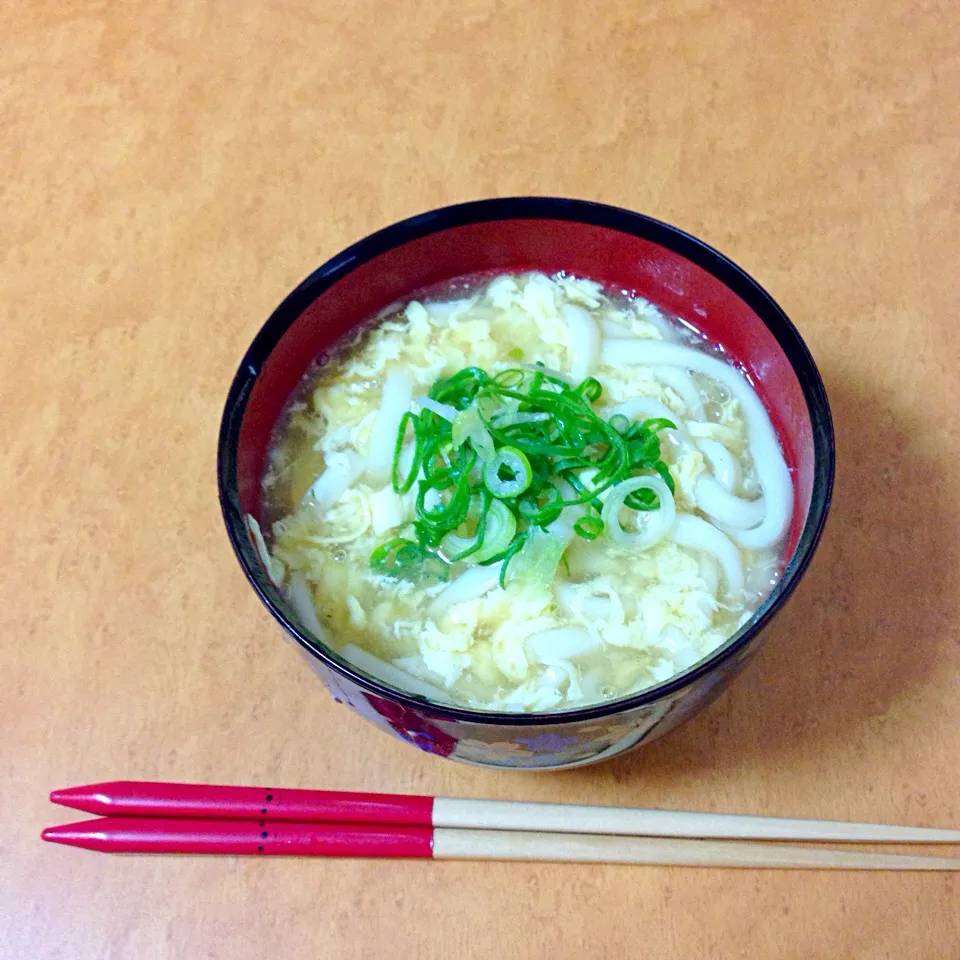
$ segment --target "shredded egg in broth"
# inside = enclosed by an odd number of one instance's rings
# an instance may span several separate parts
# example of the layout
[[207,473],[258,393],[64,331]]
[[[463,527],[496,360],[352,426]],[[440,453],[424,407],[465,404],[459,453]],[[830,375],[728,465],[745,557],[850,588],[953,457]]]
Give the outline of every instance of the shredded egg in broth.
[[486,710],[534,712],[575,708],[629,695],[668,679],[706,657],[746,623],[775,585],[793,501],[790,475],[768,415],[745,376],[706,341],[641,298],[611,293],[591,280],[526,272],[458,286],[455,294],[412,301],[377,318],[307,374],[276,428],[262,485],[263,529],[251,516],[247,521],[265,568],[309,629],[355,665],[389,684],[443,702]]

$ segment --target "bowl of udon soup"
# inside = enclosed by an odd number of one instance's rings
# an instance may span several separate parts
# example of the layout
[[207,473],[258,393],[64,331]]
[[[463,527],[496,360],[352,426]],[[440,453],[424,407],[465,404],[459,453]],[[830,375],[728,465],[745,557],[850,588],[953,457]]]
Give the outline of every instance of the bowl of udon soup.
[[764,631],[796,586],[810,560],[828,513],[834,466],[831,418],[822,380],[797,330],[769,295],[742,270],[703,242],[647,216],[592,203],[541,197],[472,202],[415,216],[363,239],[316,270],[284,300],[255,337],[229,390],[219,443],[219,493],[231,544],[253,588],[339,702],[420,749],[471,764],[550,770],[603,760],[661,736],[709,703],[757,650]]

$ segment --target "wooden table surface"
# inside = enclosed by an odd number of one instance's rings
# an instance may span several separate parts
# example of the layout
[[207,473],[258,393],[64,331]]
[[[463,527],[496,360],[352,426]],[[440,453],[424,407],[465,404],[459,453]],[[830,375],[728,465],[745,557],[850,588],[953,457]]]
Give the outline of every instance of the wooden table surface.
[[[533,865],[111,857],[39,843],[42,826],[72,818],[46,802],[51,787],[116,778],[151,778],[403,791],[960,825],[960,579],[957,547],[960,369],[960,5],[949,0],[581,2],[267,0],[249,4],[22,0],[0,8],[1,213],[0,488],[8,539],[0,574],[0,955],[18,960],[291,957],[704,958],[960,957],[960,899],[954,877]],[[213,461],[221,405],[242,350],[284,293],[324,259],[376,228],[427,208],[475,197],[526,193],[589,197],[653,214],[705,238],[751,271],[793,317],[820,364],[835,412],[839,462],[833,514],[815,562],[762,656],[720,701],[668,739],[614,762],[565,774],[490,773],[421,754],[335,705],[253,596],[232,556],[218,511]]]

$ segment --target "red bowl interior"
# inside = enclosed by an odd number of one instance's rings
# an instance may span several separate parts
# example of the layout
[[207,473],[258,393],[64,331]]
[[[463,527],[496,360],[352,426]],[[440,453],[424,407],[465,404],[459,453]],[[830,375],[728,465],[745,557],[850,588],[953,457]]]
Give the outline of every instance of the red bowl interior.
[[810,509],[815,469],[813,428],[801,384],[785,352],[756,312],[712,273],[664,246],[619,230],[575,221],[548,219],[510,219],[472,223],[429,234],[388,249],[354,268],[315,298],[293,322],[267,358],[253,388],[243,417],[237,452],[237,490],[241,511],[259,517],[259,487],[271,434],[283,408],[310,363],[356,325],[414,291],[469,274],[537,269],[549,274],[560,270],[643,296],[667,312],[681,318],[724,347],[749,376],[768,411],[781,440],[794,483],[795,506],[785,559],[792,555]]

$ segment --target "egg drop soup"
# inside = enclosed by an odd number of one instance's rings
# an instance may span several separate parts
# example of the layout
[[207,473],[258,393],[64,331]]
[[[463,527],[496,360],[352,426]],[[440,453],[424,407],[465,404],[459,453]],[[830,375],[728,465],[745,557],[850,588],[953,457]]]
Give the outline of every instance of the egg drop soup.
[[542,712],[569,709],[621,698],[665,681],[706,657],[747,623],[778,579],[793,500],[790,474],[766,411],[742,371],[697,332],[643,300],[577,277],[524,273],[460,281],[382,313],[310,368],[275,429],[262,486],[262,523],[246,518],[261,559],[304,625],[356,667],[397,688],[444,703],[485,710]]

